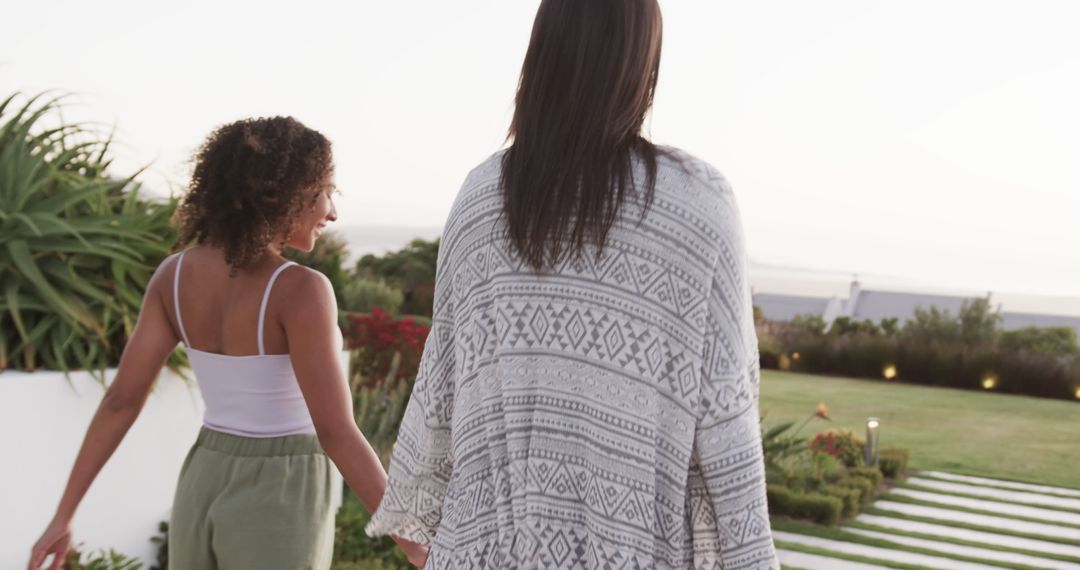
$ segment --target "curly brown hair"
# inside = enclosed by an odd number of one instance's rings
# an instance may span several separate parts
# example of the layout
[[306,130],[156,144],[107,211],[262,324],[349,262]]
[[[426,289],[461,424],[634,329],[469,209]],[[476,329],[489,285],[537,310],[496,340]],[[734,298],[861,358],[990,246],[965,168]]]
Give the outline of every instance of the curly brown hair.
[[317,199],[318,193],[311,189],[328,182],[333,171],[331,144],[326,137],[291,117],[247,118],[222,126],[212,132],[196,153],[190,187],[178,210],[180,236],[177,247],[184,247],[193,242],[219,247],[224,250],[226,262],[235,270],[245,267],[260,257],[276,235],[290,236],[296,218]]

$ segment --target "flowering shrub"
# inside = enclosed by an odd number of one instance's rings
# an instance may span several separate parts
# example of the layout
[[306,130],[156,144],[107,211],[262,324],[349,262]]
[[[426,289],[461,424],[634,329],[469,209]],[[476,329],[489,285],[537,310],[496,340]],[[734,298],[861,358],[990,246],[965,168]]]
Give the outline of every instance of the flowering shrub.
[[863,463],[862,458],[865,447],[865,441],[849,430],[834,430],[817,434],[810,442],[808,447],[814,454],[824,454],[834,457],[846,466],[851,467],[859,466]]
[[393,387],[406,380],[411,380],[417,374],[423,349],[430,327],[412,317],[396,318],[376,307],[370,314],[351,314],[346,316],[347,325],[346,329],[347,347],[354,355],[353,368],[353,388],[366,387],[377,387],[387,383]]

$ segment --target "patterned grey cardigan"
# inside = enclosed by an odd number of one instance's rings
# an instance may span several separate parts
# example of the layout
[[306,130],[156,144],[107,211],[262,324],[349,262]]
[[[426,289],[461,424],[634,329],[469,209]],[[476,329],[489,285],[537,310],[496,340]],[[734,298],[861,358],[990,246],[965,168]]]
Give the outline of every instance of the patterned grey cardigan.
[[[640,193],[631,195],[598,260],[594,251],[539,274],[523,267],[500,232],[500,152],[469,173],[445,226],[438,262],[433,325],[392,458],[387,492],[367,531],[370,535],[393,534],[432,545],[427,569],[614,568],[778,569],[768,518],[758,412],[759,369],[743,238],[736,204],[727,182],[713,167],[676,149],[661,147],[654,203],[642,220]],[[644,166],[637,164],[635,180],[644,180]]]

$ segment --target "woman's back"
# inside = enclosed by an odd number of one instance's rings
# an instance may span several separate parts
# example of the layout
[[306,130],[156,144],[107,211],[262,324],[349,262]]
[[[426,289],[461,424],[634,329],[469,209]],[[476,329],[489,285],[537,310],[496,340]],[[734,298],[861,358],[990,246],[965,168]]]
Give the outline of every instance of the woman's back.
[[[441,246],[434,322],[417,385],[399,437],[388,494],[371,530],[435,539],[430,560],[432,568],[481,567],[481,560],[496,568],[771,568],[775,559],[768,524],[757,416],[757,358],[740,225],[731,191],[715,168],[673,149],[660,149],[654,201],[642,219],[639,195],[629,196],[598,260],[594,248],[540,273],[524,266],[503,234],[500,153],[470,173],[449,217]],[[634,180],[644,180],[644,166],[637,164]]]
[[[166,297],[171,303],[169,315],[178,337],[182,339],[206,406],[204,425],[211,429],[233,435],[264,438],[315,433],[315,428],[293,368],[283,328],[277,315],[286,303],[290,281],[287,270],[296,264],[267,256],[244,270],[231,271],[219,249],[197,247],[177,254],[172,261],[172,290]],[[292,273],[307,270],[297,267]]]
[[[201,246],[183,252],[179,283],[170,282],[174,287],[167,296],[170,303],[168,309],[173,326],[181,338],[180,323],[176,317],[176,300],[181,308],[182,325],[193,347],[204,352],[233,356],[259,355],[258,326],[263,297],[274,274],[281,266],[281,261],[267,256],[252,266],[234,272],[225,261],[223,253],[217,248]],[[271,325],[263,327],[265,354],[288,354],[288,347],[284,330],[277,324],[276,313],[287,302],[288,272],[283,272],[270,289],[271,298],[266,308],[266,321]],[[177,253],[175,265],[181,255]]]

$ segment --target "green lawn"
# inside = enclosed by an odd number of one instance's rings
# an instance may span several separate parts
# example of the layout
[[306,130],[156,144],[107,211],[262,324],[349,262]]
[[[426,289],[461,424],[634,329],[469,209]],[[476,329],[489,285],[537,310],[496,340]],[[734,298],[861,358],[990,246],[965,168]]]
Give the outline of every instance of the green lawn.
[[875,416],[881,420],[881,445],[907,447],[911,453],[911,467],[1062,486],[1080,488],[1080,402],[1074,402],[873,381],[819,376],[765,370],[762,375],[761,408],[767,425],[775,425],[784,421],[801,421],[812,413],[819,403],[826,403],[833,422],[814,419],[801,432],[807,436],[832,427],[850,428],[864,435],[866,417]]

